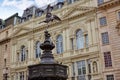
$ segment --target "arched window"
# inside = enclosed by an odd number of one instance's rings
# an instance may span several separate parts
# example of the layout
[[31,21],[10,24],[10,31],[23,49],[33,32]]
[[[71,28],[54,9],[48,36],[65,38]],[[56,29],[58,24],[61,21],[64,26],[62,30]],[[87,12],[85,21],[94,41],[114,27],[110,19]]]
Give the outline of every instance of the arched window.
[[36,49],[35,56],[36,58],[40,57],[41,54],[40,43],[38,40],[36,43]]
[[57,52],[58,54],[63,52],[63,39],[62,35],[58,35],[57,37],[56,46]]
[[79,49],[84,48],[84,38],[83,33],[81,29],[80,29],[76,31],[76,43],[77,49]]
[[25,61],[25,57],[26,51],[25,46],[22,46],[21,49],[21,61]]

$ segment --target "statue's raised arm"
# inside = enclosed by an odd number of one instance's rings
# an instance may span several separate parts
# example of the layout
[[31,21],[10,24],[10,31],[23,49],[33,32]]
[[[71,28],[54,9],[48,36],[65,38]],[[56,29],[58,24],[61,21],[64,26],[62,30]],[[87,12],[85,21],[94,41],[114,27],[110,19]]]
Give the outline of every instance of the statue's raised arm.
[[49,22],[53,22],[53,20],[61,21],[61,19],[56,15],[52,15],[51,10],[51,6],[49,4],[46,9],[47,9],[46,14],[46,19],[43,21],[39,23],[42,23],[43,22],[48,24]]

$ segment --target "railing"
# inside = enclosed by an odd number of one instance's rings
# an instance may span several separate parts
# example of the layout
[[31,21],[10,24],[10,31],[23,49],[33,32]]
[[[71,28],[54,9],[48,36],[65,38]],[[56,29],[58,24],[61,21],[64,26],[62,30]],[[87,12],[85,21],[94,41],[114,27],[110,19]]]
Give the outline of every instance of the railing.
[[84,56],[92,54],[95,52],[98,52],[99,51],[98,46],[98,44],[94,45],[93,45],[86,48],[87,47],[85,47],[81,49],[75,49],[71,50],[73,49],[69,50],[68,50],[60,54],[54,53],[55,58],[59,58],[70,57],[76,57],[74,56],[78,57],[78,54],[80,58],[80,56]]
[[77,80],[86,80],[86,76],[84,75],[79,75],[78,77],[77,75]]

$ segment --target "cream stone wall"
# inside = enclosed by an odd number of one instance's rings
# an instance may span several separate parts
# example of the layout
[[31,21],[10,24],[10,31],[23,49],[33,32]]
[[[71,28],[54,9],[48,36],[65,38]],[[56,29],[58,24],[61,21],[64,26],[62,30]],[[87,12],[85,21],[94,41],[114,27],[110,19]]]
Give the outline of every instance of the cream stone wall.
[[[120,43],[119,28],[118,29],[116,28],[119,21],[118,19],[119,17],[118,18],[118,13],[120,9],[120,8],[119,4],[116,4],[120,1],[118,0],[112,0],[108,2],[106,2],[106,3],[102,5],[102,4],[100,5],[97,13],[98,20],[99,34],[100,43],[101,55],[102,72],[103,76],[103,80],[107,80],[106,77],[106,75],[110,75],[113,74],[114,76],[114,80],[120,80],[120,64],[119,66],[120,62],[120,60],[119,56],[120,58],[119,52],[120,54],[120,49],[119,44],[120,46],[119,42]],[[112,63],[112,67],[110,67],[106,68],[105,65],[104,61],[104,57],[103,53],[106,52],[107,52],[110,51],[111,53]],[[108,45],[104,45],[102,44],[101,33],[103,33],[104,32],[108,32],[109,36],[109,43]],[[103,17],[106,16],[107,21],[107,25],[105,26],[101,26],[100,27],[99,18]]]
[[[11,43],[10,39],[11,41],[10,36],[12,32],[11,33],[12,29],[12,25],[8,26],[7,28],[0,30],[0,80],[1,80],[5,79],[3,78],[4,76],[3,75],[5,71],[6,68],[8,68],[8,75],[10,78],[10,59],[11,53],[10,55],[11,51]],[[5,63],[5,58],[6,60],[6,66]],[[8,79],[9,79],[9,78],[8,77]]]
[[[56,51],[56,47],[53,51],[53,53],[56,61],[61,62],[69,67],[68,69],[68,73],[69,77],[68,78],[69,80],[73,80],[73,79],[77,80],[78,75],[77,66],[77,62],[83,60],[85,60],[86,68],[86,76],[85,74],[86,80],[90,80],[88,79],[88,75],[91,75],[92,79],[93,80],[101,80],[101,68],[99,62],[100,64],[98,41],[98,33],[96,21],[96,5],[91,5],[97,0],[82,0],[75,3],[69,5],[65,4],[67,5],[61,9],[52,12],[55,14],[59,16],[62,20],[61,22],[56,22],[50,23],[50,27],[49,25],[48,30],[50,32],[52,41],[53,41],[56,46],[56,38],[60,33],[63,37],[63,46],[64,52],[61,54],[57,54]],[[36,41],[40,41],[42,43],[44,40],[44,34],[45,26],[48,26],[43,23],[41,24],[37,24],[45,19],[45,15],[41,16],[43,17],[33,18],[29,21],[16,25],[13,30],[12,39],[12,45],[11,66],[11,80],[16,80],[16,73],[18,73],[24,71],[26,75],[27,73],[27,66],[29,65],[33,65],[39,63],[40,63],[40,59],[36,59],[35,56],[35,45]],[[76,30],[80,29],[82,30],[84,35],[88,33],[89,43],[88,47],[83,46],[85,47],[83,49],[79,49],[79,51],[76,47]],[[17,59],[17,53],[20,53],[20,49],[22,45],[25,45],[26,49],[27,52],[28,50],[28,56],[26,61],[22,62],[18,62]],[[74,42],[74,48],[72,51],[71,47],[70,38],[73,38]],[[75,71],[76,75],[74,76],[73,77],[72,63],[75,63]],[[90,60],[91,69],[91,73],[88,72],[88,66],[87,61]],[[94,69],[93,62],[96,62],[97,64],[96,70],[98,71],[92,70]],[[27,75],[26,77],[25,75],[25,80],[26,80]]]

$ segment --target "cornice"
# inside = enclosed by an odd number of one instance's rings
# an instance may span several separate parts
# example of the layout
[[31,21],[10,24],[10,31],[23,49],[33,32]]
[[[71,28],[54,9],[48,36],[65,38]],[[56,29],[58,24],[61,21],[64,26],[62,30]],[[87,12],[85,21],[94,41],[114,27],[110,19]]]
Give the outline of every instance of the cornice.
[[[77,19],[86,15],[92,13],[96,12],[96,8],[95,8],[91,10],[88,10],[80,14],[77,14],[77,15],[66,18],[62,19],[62,21],[60,22],[54,22],[49,24],[49,28],[55,27],[56,25],[60,25],[61,23],[65,23],[69,21],[71,21],[75,19]],[[32,30],[20,35],[14,36],[12,36],[12,38],[16,38],[27,35],[31,33],[34,33],[40,31],[44,31],[47,25],[46,24],[39,27],[35,28],[32,29]],[[35,21],[34,19],[33,21]],[[29,21],[29,23],[30,23],[30,22]],[[67,26],[66,25],[66,27],[67,27]]]
[[94,10],[89,10],[77,15],[67,18],[66,18],[62,21],[68,21],[69,20],[70,21],[84,16],[88,14],[96,12],[96,9],[92,9]]
[[0,34],[1,33],[13,27],[14,26],[10,25],[5,28],[0,30]]
[[120,5],[120,0],[111,0],[106,2],[105,1],[102,5],[101,3],[98,7],[98,10],[103,9],[108,9],[112,7]]
[[0,39],[0,44],[7,42],[10,42],[11,38],[7,37],[8,38],[5,38],[1,40]]
[[99,55],[99,51],[93,51],[95,52],[91,52],[83,54],[79,54],[66,57],[63,57],[55,56],[55,59],[59,61],[60,59],[60,61],[65,60],[74,59],[86,57],[90,58],[91,57],[95,57],[93,58],[97,57],[95,58],[101,57]]

